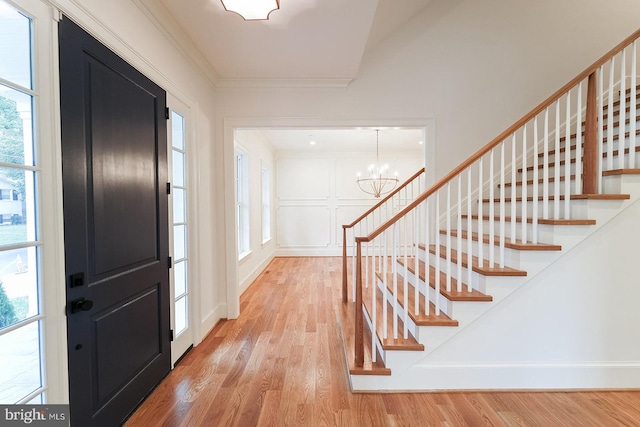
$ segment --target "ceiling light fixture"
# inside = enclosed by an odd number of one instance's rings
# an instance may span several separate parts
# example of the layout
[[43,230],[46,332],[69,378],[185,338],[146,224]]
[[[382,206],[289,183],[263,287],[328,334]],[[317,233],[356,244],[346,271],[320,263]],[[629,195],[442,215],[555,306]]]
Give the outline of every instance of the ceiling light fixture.
[[222,3],[225,10],[239,14],[244,20],[267,20],[271,12],[279,9],[279,0],[221,0]]
[[379,160],[379,130],[376,128],[376,162],[368,167],[369,178],[362,178],[359,172],[357,176],[357,183],[361,190],[378,198],[382,195],[392,191],[396,186],[398,182],[398,172],[395,172],[393,177],[387,175],[389,168],[389,164],[380,165]]

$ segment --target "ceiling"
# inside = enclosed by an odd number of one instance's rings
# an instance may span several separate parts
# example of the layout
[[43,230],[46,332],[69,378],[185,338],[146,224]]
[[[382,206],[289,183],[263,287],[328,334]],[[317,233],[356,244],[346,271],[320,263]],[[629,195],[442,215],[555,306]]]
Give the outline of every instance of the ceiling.
[[[220,0],[133,0],[143,4],[181,47],[210,78],[219,87],[257,83],[267,86],[284,82],[307,82],[312,85],[329,83],[344,86],[357,77],[363,56],[400,28],[429,4],[433,0],[280,0],[280,9],[273,11],[267,21],[246,21],[236,14],[225,10]],[[373,129],[353,129],[265,129],[259,130],[276,150],[314,150],[340,152],[375,152],[375,133]],[[380,153],[386,149],[401,150],[422,150],[423,129],[397,129],[387,128],[380,132]],[[315,140],[316,145],[309,145],[310,140]]]
[[362,58],[365,52],[378,44],[429,4],[433,0],[280,0],[280,9],[272,12],[268,21],[245,21],[239,15],[224,10],[220,0],[142,0],[161,22],[160,9],[180,28],[190,43],[206,61],[216,75],[216,79],[229,80],[248,79],[257,80],[352,80],[357,76]]
[[[364,152],[375,153],[376,141],[376,133],[374,128],[362,128],[358,129],[261,129],[257,131],[271,144],[275,151],[307,151],[311,152],[318,151],[341,152]],[[423,140],[423,129],[413,129],[383,128],[379,131],[379,148],[381,156],[390,151],[418,151],[422,150]],[[239,130],[240,135],[236,134],[236,139],[241,140],[243,131]]]

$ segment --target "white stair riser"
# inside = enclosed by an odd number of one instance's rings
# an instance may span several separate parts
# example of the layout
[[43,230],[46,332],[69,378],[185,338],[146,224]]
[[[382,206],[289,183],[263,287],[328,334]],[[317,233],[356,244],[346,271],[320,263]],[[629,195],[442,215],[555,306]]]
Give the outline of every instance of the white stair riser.
[[[608,194],[629,194],[633,198],[639,195],[640,191],[640,175],[618,175],[614,176],[607,176],[603,177],[603,193]],[[640,162],[635,166],[640,168]]]
[[[527,170],[526,173],[520,172],[517,173],[517,181],[526,180],[532,180],[534,175],[533,170]],[[619,162],[619,156],[613,156],[613,165],[612,169],[620,169]],[[630,157],[630,153],[626,153],[624,156],[624,168],[629,167]],[[640,152],[634,152],[634,159],[635,165],[640,165]],[[570,163],[570,175],[576,175],[576,163]],[[553,177],[555,174],[555,166],[550,166],[548,169],[549,177]],[[608,157],[603,157],[604,170],[608,170]],[[559,165],[560,175],[564,177],[565,171],[565,165]],[[538,168],[538,179],[543,179],[543,169]],[[528,160],[527,167],[532,167],[533,165],[532,160]],[[510,181],[510,175],[508,172],[504,178]],[[637,138],[637,146],[640,146],[640,135]],[[539,164],[543,164],[543,159],[539,158]],[[607,152],[606,143],[603,152]],[[564,161],[564,152],[560,160]],[[487,191],[485,188],[484,193],[487,198]],[[614,148],[614,150],[618,149],[617,143]],[[519,164],[518,169],[522,168]],[[495,184],[499,183],[496,179]],[[630,146],[627,143],[626,147]],[[572,153],[572,159],[574,156]]]
[[[440,310],[450,317],[453,317],[453,311],[452,302],[442,295],[443,294],[438,294],[438,298],[440,302]],[[426,287],[424,281],[418,279],[418,286],[420,294],[424,295],[427,288],[429,293],[429,301],[435,304],[436,302],[436,294],[435,289],[430,286]],[[409,271],[407,275],[409,282],[415,286],[416,280],[415,275]],[[399,268],[398,273],[404,277],[404,268]]]
[[[526,211],[529,218],[533,216],[534,207],[537,203],[538,211],[538,218],[554,218],[554,204],[556,201],[552,200],[548,200],[548,209],[545,214],[543,201],[527,201]],[[512,212],[511,207],[511,203],[516,203],[516,216],[522,216],[522,202],[518,201],[514,202],[505,202],[505,216],[511,216]],[[564,213],[565,207],[564,200],[559,200],[559,214],[556,219],[564,219],[565,217]],[[485,216],[490,214],[490,209],[489,202],[482,203],[482,215]],[[494,217],[499,217],[500,213],[500,202],[494,202],[494,211],[493,213]],[[578,216],[572,216],[574,212],[570,212],[569,218]],[[545,195],[540,194],[540,198]]]
[[[509,186],[505,187],[505,198],[513,197],[514,191],[515,190],[515,197],[521,197],[523,193],[523,188],[521,184],[516,186]],[[562,180],[559,183],[559,194],[563,195],[566,194],[565,185],[566,187],[566,182]],[[577,194],[576,188],[576,184],[575,180],[570,180],[570,189],[569,194]],[[555,195],[556,193],[555,182],[549,182],[549,195]],[[527,196],[532,196],[534,184],[527,184]],[[545,187],[544,183],[538,183],[538,194],[542,196]]]
[[[517,240],[521,240],[523,235],[522,226],[522,222],[515,222],[515,235]],[[527,241],[533,241],[533,224],[529,223],[525,224],[526,228],[526,235]],[[511,239],[512,233],[512,222],[505,221],[505,231],[507,238]],[[484,235],[489,233],[490,220],[482,220],[482,229]],[[477,219],[473,219],[471,227],[472,227],[472,231],[477,233],[479,224]],[[466,220],[462,224],[462,230],[467,231],[469,230]],[[494,221],[495,230],[499,230],[499,221]]]
[[[505,265],[514,268],[527,271],[533,271],[537,272],[540,265],[543,265],[551,261],[555,256],[555,251],[537,251],[513,249],[505,246],[504,251],[505,261]],[[472,254],[477,257],[479,253],[479,247],[482,246],[484,259],[489,259],[490,245],[487,243],[478,244],[480,243],[472,239]],[[500,255],[500,248],[499,243],[493,246],[494,259],[498,260]],[[468,239],[462,239],[461,244],[461,251],[468,254]],[[458,238],[452,238],[452,248],[457,251],[458,247]],[[511,239],[505,239],[505,244]]]

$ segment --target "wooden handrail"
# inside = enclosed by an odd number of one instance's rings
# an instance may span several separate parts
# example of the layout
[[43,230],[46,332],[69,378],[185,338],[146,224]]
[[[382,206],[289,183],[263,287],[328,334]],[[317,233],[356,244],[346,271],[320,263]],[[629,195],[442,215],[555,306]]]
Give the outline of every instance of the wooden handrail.
[[640,37],[640,28],[583,71],[523,117],[508,128],[462,163],[447,174],[419,196],[412,202],[390,219],[366,236],[360,236],[355,238],[356,242],[369,242],[386,230],[401,218],[414,209],[421,203],[470,166],[519,129],[552,104],[579,83],[587,78],[596,71],[600,66],[604,64],[634,41]]
[[393,191],[367,211],[355,220],[350,224],[342,225],[343,229],[349,228],[353,227],[376,209],[383,205],[387,201],[408,185],[425,171],[424,167],[417,172],[409,178],[400,186]]

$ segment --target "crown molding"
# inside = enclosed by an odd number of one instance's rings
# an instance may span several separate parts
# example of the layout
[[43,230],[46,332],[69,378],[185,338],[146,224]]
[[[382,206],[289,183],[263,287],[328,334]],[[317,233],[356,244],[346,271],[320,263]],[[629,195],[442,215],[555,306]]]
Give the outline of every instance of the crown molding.
[[211,85],[215,89],[220,78],[217,72],[205,57],[186,34],[181,26],[161,2],[157,0],[131,0],[153,24],[167,39],[203,76]]
[[236,79],[230,78],[226,79],[222,78],[217,81],[216,88],[221,90],[230,89],[263,89],[267,90],[280,89],[294,89],[345,90],[353,79],[349,78],[325,79]]

